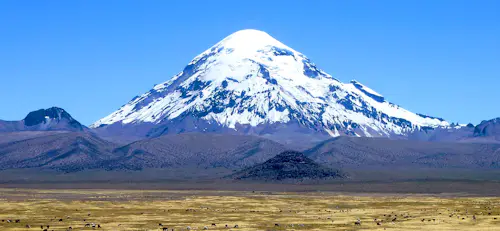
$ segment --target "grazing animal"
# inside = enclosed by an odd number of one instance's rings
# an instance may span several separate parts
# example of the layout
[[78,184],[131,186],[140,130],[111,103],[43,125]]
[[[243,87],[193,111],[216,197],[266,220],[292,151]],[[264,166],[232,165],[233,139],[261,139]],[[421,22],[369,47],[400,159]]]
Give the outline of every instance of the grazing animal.
[[225,226],[226,229],[229,228],[227,224]]
[[14,221],[16,222],[14,223],[20,223],[20,220],[18,219]]
[[208,230],[208,227],[206,226],[203,227],[204,230]]
[[216,224],[214,223],[212,223],[212,226],[216,226]]
[[392,219],[392,222],[394,222],[398,219],[396,217]]
[[162,223],[159,223],[159,226],[163,226]]
[[190,226],[186,226],[188,227],[185,229],[190,230],[191,230],[191,227]]
[[101,228],[100,223],[99,225],[98,223],[97,228]]
[[64,219],[59,219],[59,222],[62,222],[63,220]]
[[239,228],[239,226],[237,224],[233,227],[235,228]]
[[164,231],[168,231],[168,227],[164,227],[162,230]]
[[275,227],[279,227],[280,225],[276,223],[275,226]]
[[353,224],[357,225],[361,225],[361,221],[359,220],[358,220]]
[[32,227],[28,224],[27,223],[26,228],[30,228]]

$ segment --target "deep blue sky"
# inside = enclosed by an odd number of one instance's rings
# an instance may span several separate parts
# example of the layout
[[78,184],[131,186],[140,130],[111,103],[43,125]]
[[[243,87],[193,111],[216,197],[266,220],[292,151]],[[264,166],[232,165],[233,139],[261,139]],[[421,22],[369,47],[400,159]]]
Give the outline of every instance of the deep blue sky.
[[382,94],[390,101],[415,112],[442,117],[453,122],[474,122],[500,116],[500,1],[424,1],[420,0],[396,1],[301,1],[259,1],[126,1],[120,0],[96,1],[27,1],[5,0],[0,2],[0,119],[21,120],[29,111],[52,106],[63,107],[84,124],[89,124],[112,112],[132,98],[150,89],[153,85],[167,80],[180,71],[192,58],[236,30],[251,28],[265,31],[282,42],[306,55],[327,72],[344,82],[356,79]]

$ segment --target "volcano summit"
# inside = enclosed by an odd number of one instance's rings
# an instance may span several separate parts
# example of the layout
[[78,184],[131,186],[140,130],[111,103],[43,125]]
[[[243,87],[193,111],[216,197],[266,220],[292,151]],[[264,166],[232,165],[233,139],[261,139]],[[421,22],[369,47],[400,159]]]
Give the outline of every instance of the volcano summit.
[[258,135],[284,142],[295,142],[297,134],[306,135],[312,140],[321,140],[329,137],[345,136],[384,137],[394,138],[404,137],[413,132],[422,129],[451,126],[446,120],[414,113],[389,102],[380,94],[356,81],[342,83],[316,66],[313,62],[304,55],[285,45],[264,32],[256,30],[242,30],[232,34],[194,58],[182,71],[166,82],[156,85],[149,91],[133,99],[118,110],[94,123],[91,127],[102,134],[111,135],[119,131],[120,135],[127,135],[141,137],[154,137],[164,134],[190,132],[217,132]]

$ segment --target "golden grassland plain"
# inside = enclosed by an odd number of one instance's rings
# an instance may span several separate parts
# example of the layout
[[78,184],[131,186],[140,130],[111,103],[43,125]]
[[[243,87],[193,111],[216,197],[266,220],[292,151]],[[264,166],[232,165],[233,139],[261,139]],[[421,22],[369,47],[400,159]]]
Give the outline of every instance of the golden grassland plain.
[[[102,227],[95,230],[161,230],[165,228],[177,230],[202,230],[206,227],[210,230],[500,230],[500,197],[466,197],[390,194],[367,194],[305,193],[240,192],[222,191],[151,191],[129,190],[45,190],[23,189],[0,189],[0,230],[69,230],[94,230],[86,225],[93,223]],[[359,218],[361,225],[354,224]]]

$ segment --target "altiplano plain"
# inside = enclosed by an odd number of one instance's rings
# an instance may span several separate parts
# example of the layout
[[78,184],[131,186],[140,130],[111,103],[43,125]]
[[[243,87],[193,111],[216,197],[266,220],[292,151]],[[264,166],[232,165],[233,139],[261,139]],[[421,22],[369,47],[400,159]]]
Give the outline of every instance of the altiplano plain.
[[[322,192],[284,193],[257,191],[253,192],[217,191],[106,190],[66,190],[0,189],[0,230],[36,230],[41,229],[56,230],[96,230],[162,230],[168,226],[168,230],[256,230],[458,230],[500,230],[500,197],[473,197],[415,194],[345,194]],[[91,228],[93,223],[97,228]]]

